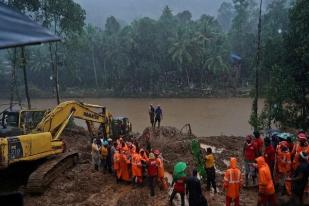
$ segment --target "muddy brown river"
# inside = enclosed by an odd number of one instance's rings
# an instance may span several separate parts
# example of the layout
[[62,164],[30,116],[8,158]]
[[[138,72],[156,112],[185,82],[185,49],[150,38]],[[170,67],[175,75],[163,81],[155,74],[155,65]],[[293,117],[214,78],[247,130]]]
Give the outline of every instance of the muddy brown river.
[[[150,103],[161,106],[163,110],[163,119],[161,124],[164,125],[174,126],[180,129],[187,123],[190,123],[192,128],[193,133],[199,136],[230,135],[244,135],[252,131],[248,121],[250,115],[252,103],[252,99],[248,98],[212,98],[208,99],[190,98],[181,99],[161,98],[154,99],[148,98],[81,98],[76,100],[88,103],[104,105],[111,111],[114,116],[128,116],[133,125],[133,130],[140,133],[145,127],[149,126],[148,107]],[[56,99],[33,99],[32,102],[33,108],[53,108],[56,104]],[[7,103],[9,102],[5,100],[0,100],[0,105]],[[85,126],[84,122],[78,121],[79,125]],[[1,110],[5,106],[1,106]],[[262,100],[259,104],[262,105]]]

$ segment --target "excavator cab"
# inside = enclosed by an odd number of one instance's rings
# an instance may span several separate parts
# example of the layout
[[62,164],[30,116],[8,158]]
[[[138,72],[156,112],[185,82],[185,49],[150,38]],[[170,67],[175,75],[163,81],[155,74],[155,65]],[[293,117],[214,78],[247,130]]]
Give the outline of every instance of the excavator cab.
[[22,110],[10,111],[4,110],[0,115],[1,120],[0,133],[0,137],[16,136],[28,133],[36,127],[38,123],[42,120],[46,112],[46,110]]
[[112,122],[112,134],[113,138],[117,138],[121,135],[128,135],[132,130],[132,126],[128,118],[126,117],[119,116],[117,117],[113,117]]

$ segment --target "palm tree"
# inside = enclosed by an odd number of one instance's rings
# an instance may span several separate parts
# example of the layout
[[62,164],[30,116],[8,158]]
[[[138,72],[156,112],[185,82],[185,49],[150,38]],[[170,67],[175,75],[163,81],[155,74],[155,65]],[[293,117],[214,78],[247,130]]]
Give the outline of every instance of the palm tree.
[[175,39],[173,39],[173,42],[171,48],[169,49],[169,53],[172,57],[172,59],[177,65],[180,71],[186,70],[185,71],[186,75],[186,79],[188,87],[190,87],[190,78],[188,68],[192,61],[192,56],[190,52],[191,42],[191,40],[182,36],[178,34],[177,34]]

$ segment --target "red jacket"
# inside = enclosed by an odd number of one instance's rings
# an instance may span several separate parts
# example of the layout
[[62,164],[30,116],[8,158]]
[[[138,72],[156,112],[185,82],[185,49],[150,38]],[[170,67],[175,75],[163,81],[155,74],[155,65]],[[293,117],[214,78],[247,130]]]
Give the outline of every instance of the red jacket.
[[255,160],[256,150],[255,145],[253,143],[249,144],[245,143],[244,150],[245,161],[246,160],[253,161]]
[[269,145],[269,146],[265,148],[264,155],[265,160],[268,165],[270,166],[272,162],[272,164],[274,164],[275,158],[275,150],[272,145]]
[[253,140],[256,150],[257,156],[263,155],[262,154],[263,144],[263,140],[259,137],[260,138],[255,138],[254,141]]
[[148,175],[151,176],[157,176],[158,174],[158,168],[157,163],[155,159],[150,159],[147,163],[147,167]]
[[174,188],[175,191],[181,193],[185,193],[185,177],[181,178],[175,181]]

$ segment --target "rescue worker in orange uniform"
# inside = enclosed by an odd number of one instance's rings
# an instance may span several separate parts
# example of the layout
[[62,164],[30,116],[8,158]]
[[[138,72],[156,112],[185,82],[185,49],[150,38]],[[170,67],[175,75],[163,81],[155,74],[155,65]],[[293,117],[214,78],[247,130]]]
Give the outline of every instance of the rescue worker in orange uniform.
[[256,205],[260,206],[265,205],[265,206],[269,205],[274,206],[276,205],[275,194],[274,183],[273,185],[272,177],[270,169],[263,156],[261,156],[257,158],[256,159],[258,171],[258,177],[259,193],[258,204]]
[[127,145],[124,141],[122,141],[121,146],[121,150],[125,152],[125,153],[129,152],[129,149]]
[[144,149],[140,149],[139,153],[141,158],[142,168],[142,174],[143,180],[145,176],[146,177],[147,174],[146,173],[147,163],[149,159],[148,158],[146,153]]
[[116,182],[118,183],[121,175],[120,164],[120,149],[119,149],[115,151],[113,158],[113,166],[116,178]]
[[237,159],[233,157],[231,157],[230,160],[230,168],[226,170],[225,174],[224,175],[224,183],[223,185],[226,192],[226,206],[230,206],[233,201],[235,206],[239,206],[239,201],[240,189],[242,185],[242,177],[240,169],[237,166]]
[[126,182],[130,182],[130,176],[129,169],[130,161],[127,156],[126,151],[122,150],[120,156],[120,179],[126,181]]
[[138,150],[134,150],[134,152],[132,156],[132,175],[134,179],[133,180],[134,183],[141,184],[143,182],[142,175],[142,166],[141,157]]
[[299,133],[298,138],[299,143],[295,144],[293,149],[292,154],[294,158],[293,159],[293,165],[292,163],[293,170],[297,170],[295,169],[299,166],[300,162],[299,154],[302,152],[309,154],[309,146],[308,144],[306,135],[303,133]]
[[275,161],[276,169],[276,174],[275,176],[276,184],[278,184],[279,189],[283,194],[285,191],[285,183],[287,179],[290,176],[291,172],[292,165],[291,164],[291,154],[288,148],[288,142],[284,141],[281,141],[277,147],[276,156],[276,163]]
[[164,170],[163,159],[159,150],[154,150],[154,155],[155,155],[158,168],[158,180],[159,184],[161,187],[161,189],[166,189],[167,184],[165,183],[164,176]]

